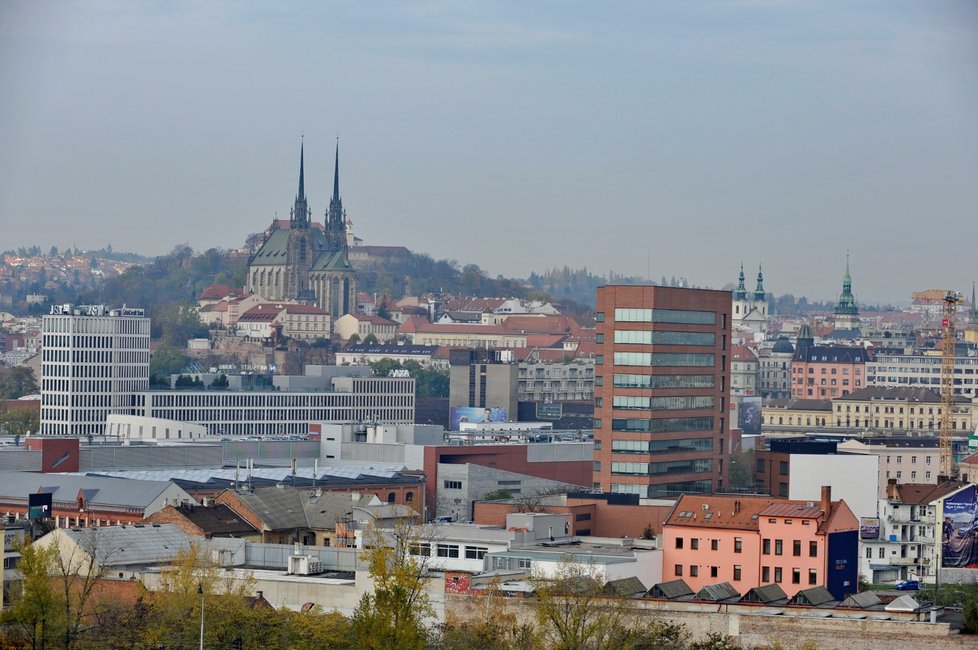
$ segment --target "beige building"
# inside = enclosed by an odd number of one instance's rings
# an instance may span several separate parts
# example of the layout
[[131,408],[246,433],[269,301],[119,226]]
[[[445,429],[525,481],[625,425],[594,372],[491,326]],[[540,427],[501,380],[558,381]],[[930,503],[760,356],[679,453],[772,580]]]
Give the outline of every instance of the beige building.
[[433,324],[423,319],[413,318],[402,324],[398,332],[409,338],[412,343],[419,345],[428,345],[475,348],[523,348],[527,346],[527,335],[509,331],[501,326],[489,326],[458,323],[443,323]]
[[[881,433],[922,431],[939,432],[942,408],[940,394],[927,388],[894,388],[868,387],[832,400],[833,417],[832,427],[872,429]],[[974,421],[972,415],[974,404],[970,398],[960,396],[955,398],[953,429],[960,432],[974,431]]]
[[832,422],[832,402],[828,400],[800,399],[771,399],[763,405],[762,415],[764,429],[781,432],[789,432],[804,433],[816,428],[824,428]]
[[355,334],[362,340],[372,334],[380,344],[386,343],[397,337],[398,323],[378,316],[357,313],[344,315],[336,320],[334,325],[335,333],[344,341],[348,340]]
[[879,458],[879,470],[877,479],[878,491],[877,498],[884,499],[887,495],[887,483],[891,478],[899,484],[909,483],[933,485],[937,483],[940,456],[936,438],[865,438],[848,440],[839,444],[837,448],[839,453],[874,455]]

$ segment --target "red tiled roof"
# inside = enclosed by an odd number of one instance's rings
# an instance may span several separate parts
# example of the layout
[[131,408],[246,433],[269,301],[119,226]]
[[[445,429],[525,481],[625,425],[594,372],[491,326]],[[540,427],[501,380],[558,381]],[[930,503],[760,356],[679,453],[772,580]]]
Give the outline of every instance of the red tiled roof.
[[513,315],[505,319],[502,324],[505,329],[512,332],[529,334],[533,333],[561,335],[572,334],[576,335],[580,334],[582,328],[572,318],[562,315]]
[[945,496],[957,490],[967,484],[962,482],[951,480],[936,485],[930,484],[917,484],[909,483],[899,484],[896,486],[898,498],[900,503],[910,505],[919,505],[926,504]]
[[808,507],[808,503],[817,503],[815,502],[804,502],[792,501],[772,504],[759,513],[762,516],[771,516],[790,517],[810,519],[818,518],[824,514],[821,508],[817,506]]
[[[758,530],[758,518],[761,511],[776,503],[785,503],[786,500],[763,496],[746,496],[683,495],[677,503],[673,511],[667,519],[665,525],[723,529]],[[680,516],[684,513],[692,513],[687,516]]]
[[749,347],[741,345],[733,345],[731,351],[733,360],[751,362],[757,362],[758,360],[756,355]]
[[359,321],[362,322],[368,322],[374,325],[383,326],[390,326],[397,327],[398,323],[381,317],[376,315],[372,315],[357,313],[355,314],[350,314]]
[[221,300],[220,302],[208,304],[200,307],[199,312],[226,312],[228,309],[228,301]]
[[203,290],[198,297],[198,300],[214,299],[219,300],[229,295],[231,288],[228,284],[213,284]]
[[283,310],[290,314],[328,315],[327,311],[311,305],[293,304],[287,304],[283,306]]

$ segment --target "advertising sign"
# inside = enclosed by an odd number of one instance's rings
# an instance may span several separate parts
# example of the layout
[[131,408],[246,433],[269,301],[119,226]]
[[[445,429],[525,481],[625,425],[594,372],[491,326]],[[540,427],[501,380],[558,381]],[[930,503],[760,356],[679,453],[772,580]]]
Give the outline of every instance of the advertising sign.
[[860,523],[860,540],[878,540],[880,531],[880,518],[870,518],[862,517]]
[[947,568],[978,568],[978,521],[975,516],[978,512],[978,492],[975,485],[971,485],[945,500],[943,510],[944,518],[941,531],[942,557],[941,566]]
[[758,435],[761,433],[762,417],[762,401],[760,397],[745,397],[740,399],[738,418],[738,428],[740,428],[743,435]]
[[477,423],[508,422],[508,408],[472,407],[452,407],[450,410],[450,431],[460,431],[460,423],[466,422]]
[[32,520],[39,519],[47,519],[51,517],[52,506],[53,502],[51,493],[33,493],[28,495],[28,518]]

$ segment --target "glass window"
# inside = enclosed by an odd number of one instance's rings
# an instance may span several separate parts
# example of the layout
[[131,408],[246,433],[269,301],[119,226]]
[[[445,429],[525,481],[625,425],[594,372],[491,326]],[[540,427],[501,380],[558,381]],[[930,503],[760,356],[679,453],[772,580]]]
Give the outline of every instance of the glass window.
[[652,344],[652,332],[647,330],[615,330],[614,335],[614,342],[617,344]]
[[796,557],[800,557],[802,552],[802,544],[801,540],[793,540],[793,550],[792,554]]
[[715,333],[667,331],[657,330],[651,333],[651,343],[655,344],[670,345],[714,346],[716,342]]
[[668,309],[657,309],[652,310],[651,318],[652,322],[661,323],[696,324],[714,325],[716,322],[716,313],[711,311],[676,310]]
[[737,536],[734,540],[734,552],[737,553],[742,553],[742,538],[738,537]]
[[652,318],[652,309],[627,308],[615,308],[615,320],[621,322],[651,322]]
[[711,539],[711,550],[713,551],[717,551],[719,546],[718,541],[717,539],[713,539],[712,541]]
[[742,578],[742,569],[741,565],[734,565],[733,576],[733,581],[740,581]]
[[800,584],[801,576],[801,572],[799,568],[793,568],[792,571],[792,581],[791,579],[792,584]]
[[818,557],[818,543],[815,541],[809,541],[809,557]]
[[650,366],[652,362],[652,353],[628,352],[614,352],[614,364],[620,366]]
[[715,364],[715,355],[702,353],[651,353],[650,363],[652,366],[663,367],[713,367]]
[[676,564],[674,568],[675,575],[680,578],[683,574],[683,568],[681,564]]
[[783,541],[780,539],[776,539],[775,542],[775,555],[782,555],[783,553]]
[[809,576],[808,585],[818,585],[817,578],[817,569],[809,569]]
[[698,566],[696,565],[691,565],[690,568],[690,573],[689,573],[691,577],[697,577],[698,575]]
[[770,555],[771,551],[771,539],[765,538],[762,542],[762,555]]
[[774,583],[782,583],[782,567],[774,567]]

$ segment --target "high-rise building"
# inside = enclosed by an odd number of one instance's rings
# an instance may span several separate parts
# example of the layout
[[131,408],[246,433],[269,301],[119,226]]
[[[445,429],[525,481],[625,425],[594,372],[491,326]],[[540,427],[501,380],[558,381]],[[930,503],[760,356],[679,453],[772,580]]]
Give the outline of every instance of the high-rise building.
[[610,285],[597,289],[597,352],[595,370],[595,405],[594,486],[604,491],[635,494],[651,498],[675,496],[685,493],[706,493],[724,488],[725,462],[729,440],[729,368],[732,292],[634,285]]
[[108,310],[102,305],[75,306],[71,305],[56,305],[42,320],[41,434],[75,436],[100,435],[109,414],[134,414],[141,406],[149,386],[150,337],[150,321],[141,309],[125,308]]

